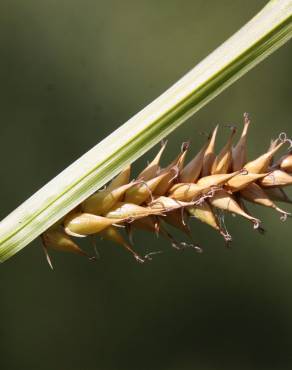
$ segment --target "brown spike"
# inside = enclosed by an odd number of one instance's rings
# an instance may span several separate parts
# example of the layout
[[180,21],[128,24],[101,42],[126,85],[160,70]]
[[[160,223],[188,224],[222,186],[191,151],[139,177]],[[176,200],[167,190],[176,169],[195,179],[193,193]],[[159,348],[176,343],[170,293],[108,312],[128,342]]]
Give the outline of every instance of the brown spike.
[[165,141],[164,143],[163,141],[161,148],[155,157],[142,172],[138,175],[137,180],[142,180],[147,181],[157,176],[158,173],[160,169],[160,165],[159,165],[161,157],[166,147],[167,143],[167,141]]
[[236,171],[242,169],[244,165],[247,161],[247,135],[250,123],[250,121],[249,117],[247,113],[244,113],[244,125],[242,133],[240,138],[238,142],[232,151],[232,163],[233,171]]
[[232,130],[227,142],[220,152],[216,157],[212,165],[211,170],[211,174],[226,174],[229,170],[231,166],[232,160],[232,143],[236,130],[233,126],[231,129]]
[[202,176],[207,176],[211,174],[211,169],[216,156],[215,153],[215,145],[216,137],[218,129],[219,126],[217,125],[213,131],[211,135],[209,143],[207,148],[204,154],[203,164],[202,169]]

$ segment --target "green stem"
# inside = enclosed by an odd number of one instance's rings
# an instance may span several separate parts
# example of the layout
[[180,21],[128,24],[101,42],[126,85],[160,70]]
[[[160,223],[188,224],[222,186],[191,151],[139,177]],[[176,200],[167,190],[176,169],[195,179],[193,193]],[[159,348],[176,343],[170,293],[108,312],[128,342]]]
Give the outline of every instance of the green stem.
[[9,215],[0,224],[0,258],[1,262],[11,257],[99,188],[109,181],[114,176],[127,164],[135,160],[184,122],[197,111],[244,74],[290,39],[292,35],[292,0],[272,0],[259,13],[240,30],[206,58],[163,94],[57,176]]

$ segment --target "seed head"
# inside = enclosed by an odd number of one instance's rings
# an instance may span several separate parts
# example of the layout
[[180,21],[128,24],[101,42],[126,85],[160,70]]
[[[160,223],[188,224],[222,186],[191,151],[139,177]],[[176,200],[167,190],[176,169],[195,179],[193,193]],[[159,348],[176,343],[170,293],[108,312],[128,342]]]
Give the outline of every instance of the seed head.
[[[197,155],[185,165],[189,143],[183,143],[180,152],[167,167],[161,168],[160,159],[166,147],[166,142],[164,142],[155,157],[138,176],[136,180],[130,180],[131,166],[127,166],[106,188],[92,195],[41,236],[48,262],[52,265],[46,249],[50,247],[60,251],[66,251],[92,258],[71,239],[89,236],[95,239],[96,235],[122,246],[132,254],[137,261],[142,262],[153,259],[153,255],[161,252],[150,252],[144,257],[133,249],[133,235],[137,230],[148,231],[169,241],[172,247],[179,250],[188,248],[199,252],[203,250],[193,241],[188,223],[195,219],[201,221],[223,236],[226,242],[231,242],[231,235],[227,232],[224,220],[224,214],[229,213],[240,216],[250,221],[257,230],[262,231],[260,220],[252,215],[246,208],[245,201],[273,209],[280,213],[283,220],[291,214],[274,203],[279,201],[288,204],[292,202],[282,188],[292,185],[292,154],[290,149],[276,161],[274,156],[284,148],[285,143],[291,143],[286,134],[280,134],[278,138],[272,141],[266,152],[251,161],[247,161],[247,135],[250,124],[250,118],[245,113],[242,132],[237,144],[232,148],[236,131],[233,127],[225,145],[216,155],[215,148],[218,124]],[[180,230],[189,241],[180,241],[173,237],[168,229],[168,224]]]

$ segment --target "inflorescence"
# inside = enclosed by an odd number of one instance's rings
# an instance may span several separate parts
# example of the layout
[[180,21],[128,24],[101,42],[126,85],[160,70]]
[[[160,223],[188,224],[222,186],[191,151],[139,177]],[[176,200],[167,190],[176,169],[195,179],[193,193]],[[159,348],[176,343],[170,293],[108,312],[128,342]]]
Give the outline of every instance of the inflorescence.
[[[46,248],[51,247],[58,250],[67,251],[91,257],[77,245],[73,238],[88,237],[94,238],[96,234],[121,245],[133,254],[137,261],[142,262],[152,258],[153,252],[141,257],[132,247],[132,234],[137,229],[149,231],[170,241],[172,246],[178,249],[192,247],[200,253],[202,248],[193,243],[189,227],[190,220],[195,218],[207,224],[221,234],[228,245],[232,239],[226,228],[223,214],[227,212],[244,217],[251,222],[255,229],[263,231],[260,220],[252,216],[246,208],[245,201],[272,208],[280,213],[281,219],[285,220],[290,214],[277,206],[274,202],[292,203],[283,188],[292,184],[292,161],[291,140],[282,132],[276,140],[272,140],[267,151],[252,161],[247,161],[247,135],[250,124],[249,116],[244,113],[244,124],[241,136],[234,147],[233,142],[236,131],[235,127],[230,127],[231,132],[225,145],[217,155],[215,151],[215,143],[218,126],[210,134],[205,144],[195,157],[185,165],[185,160],[189,147],[189,143],[184,143],[178,156],[165,168],[160,168],[160,160],[167,143],[164,143],[156,156],[134,180],[130,180],[131,165],[127,166],[108,186],[92,195],[42,235],[43,244],[49,264],[53,267]],[[167,229],[167,223],[179,229],[189,237],[191,242],[177,242]],[[285,154],[276,161],[274,156],[285,144],[289,146]],[[122,228],[127,232],[129,242],[125,238]]]

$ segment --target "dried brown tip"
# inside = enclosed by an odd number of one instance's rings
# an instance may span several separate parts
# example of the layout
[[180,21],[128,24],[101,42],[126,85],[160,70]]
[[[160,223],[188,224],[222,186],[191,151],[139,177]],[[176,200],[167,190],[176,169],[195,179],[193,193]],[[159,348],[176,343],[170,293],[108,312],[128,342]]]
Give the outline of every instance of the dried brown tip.
[[129,183],[130,181],[131,165],[129,163],[129,165],[125,167],[125,169],[121,171],[119,175],[111,181],[107,188],[107,190],[111,191],[123,185],[125,185]]
[[201,176],[207,176],[211,174],[211,169],[216,156],[215,153],[215,145],[217,133],[219,125],[217,125],[213,131],[210,138],[209,144],[204,154],[203,164],[202,168],[202,172]]
[[247,136],[250,123],[250,121],[248,113],[244,113],[244,125],[242,133],[240,138],[238,142],[232,151],[232,163],[233,171],[236,171],[241,169],[247,161]]
[[235,127],[231,127],[231,133],[227,141],[227,142],[220,152],[216,157],[212,165],[211,170],[211,174],[225,174],[230,170],[232,159],[232,142],[235,135],[236,131]]
[[160,169],[160,165],[159,165],[161,157],[166,147],[167,143],[167,141],[163,141],[165,142],[162,142],[161,148],[153,160],[147,166],[138,176],[137,179],[147,181],[158,175],[158,173]]

